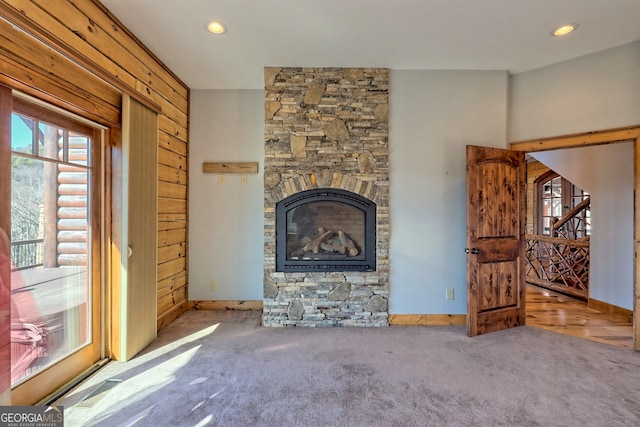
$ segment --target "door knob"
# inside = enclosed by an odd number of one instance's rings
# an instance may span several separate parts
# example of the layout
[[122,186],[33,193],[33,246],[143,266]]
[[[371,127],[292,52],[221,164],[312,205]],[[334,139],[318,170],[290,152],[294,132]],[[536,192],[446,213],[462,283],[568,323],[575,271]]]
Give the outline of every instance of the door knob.
[[478,248],[473,248],[470,250],[469,248],[465,248],[465,253],[467,254],[471,253],[472,254],[479,254],[479,252],[480,252]]

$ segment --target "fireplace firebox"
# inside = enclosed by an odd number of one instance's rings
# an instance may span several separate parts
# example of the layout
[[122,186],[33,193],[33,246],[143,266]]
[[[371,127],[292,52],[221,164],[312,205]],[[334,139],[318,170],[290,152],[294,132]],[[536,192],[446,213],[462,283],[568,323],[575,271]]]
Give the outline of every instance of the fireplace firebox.
[[375,271],[376,265],[376,204],[372,201],[349,191],[330,188],[323,188],[299,192],[284,199],[276,204],[276,270],[282,272],[345,271]]

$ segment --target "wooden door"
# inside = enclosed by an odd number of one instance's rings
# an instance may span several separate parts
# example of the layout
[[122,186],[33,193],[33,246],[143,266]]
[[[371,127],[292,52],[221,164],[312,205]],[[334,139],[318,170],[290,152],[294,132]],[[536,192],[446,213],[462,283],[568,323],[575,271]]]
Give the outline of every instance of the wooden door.
[[525,324],[525,286],[523,262],[524,252],[525,193],[526,173],[523,152],[485,147],[467,146],[467,279],[467,335],[474,336]]

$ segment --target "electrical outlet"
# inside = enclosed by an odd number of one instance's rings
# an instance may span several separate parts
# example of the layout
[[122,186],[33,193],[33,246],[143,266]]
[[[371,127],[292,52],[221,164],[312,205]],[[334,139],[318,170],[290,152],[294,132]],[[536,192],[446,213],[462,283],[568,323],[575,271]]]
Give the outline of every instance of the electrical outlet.
[[218,286],[216,281],[211,281],[210,284],[210,289],[212,292],[216,292],[218,290]]
[[225,178],[224,174],[219,174],[218,177],[218,184],[223,184],[225,180]]
[[452,288],[446,288],[446,300],[454,300],[454,289]]
[[248,184],[248,176],[244,174],[242,175],[241,176],[241,183],[244,184]]

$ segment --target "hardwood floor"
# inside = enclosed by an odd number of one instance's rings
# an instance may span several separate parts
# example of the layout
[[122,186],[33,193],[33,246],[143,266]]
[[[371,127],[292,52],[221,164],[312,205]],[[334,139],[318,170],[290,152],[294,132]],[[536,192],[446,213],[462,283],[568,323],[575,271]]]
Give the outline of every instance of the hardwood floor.
[[530,326],[625,348],[633,349],[633,323],[627,319],[623,319],[588,308],[586,303],[533,285],[528,284],[526,299],[526,324]]

